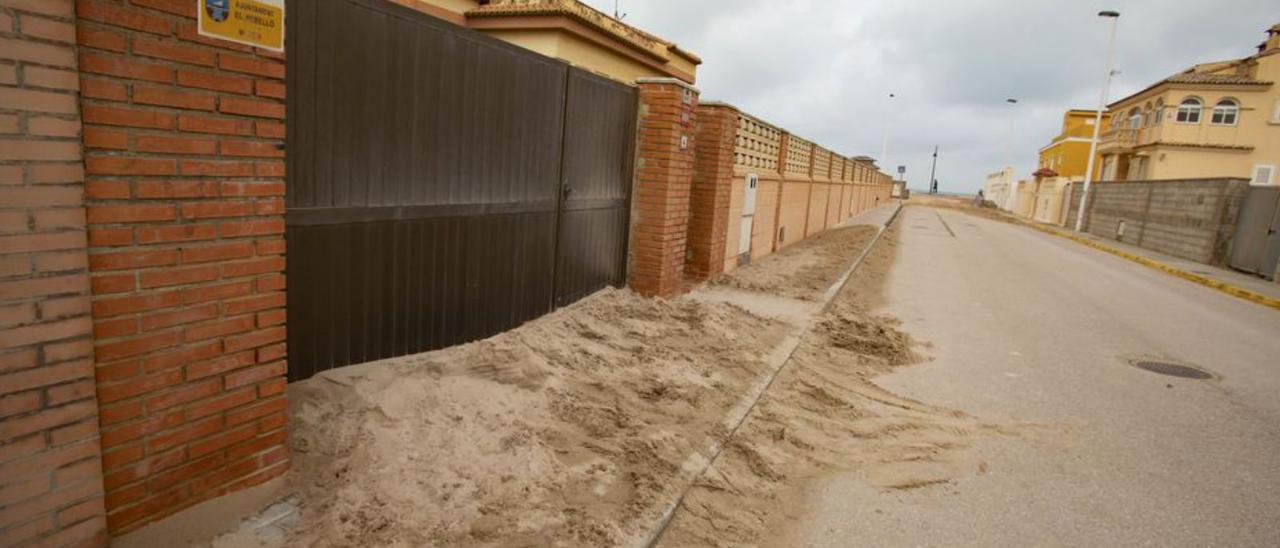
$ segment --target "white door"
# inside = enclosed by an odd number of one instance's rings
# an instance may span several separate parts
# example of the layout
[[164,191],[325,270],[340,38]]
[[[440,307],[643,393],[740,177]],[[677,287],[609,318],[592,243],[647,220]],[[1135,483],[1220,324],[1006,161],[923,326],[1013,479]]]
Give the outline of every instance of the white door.
[[748,174],[746,178],[746,183],[744,189],[744,193],[738,251],[739,255],[749,253],[751,244],[752,229],[758,182],[758,176],[755,174]]

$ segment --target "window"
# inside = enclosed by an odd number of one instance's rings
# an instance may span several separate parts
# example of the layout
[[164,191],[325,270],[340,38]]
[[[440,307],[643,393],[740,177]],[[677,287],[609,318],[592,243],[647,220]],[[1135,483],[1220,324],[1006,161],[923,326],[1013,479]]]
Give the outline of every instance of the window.
[[1165,107],[1163,99],[1158,99],[1155,105],[1154,125],[1160,125],[1163,119],[1164,115],[1164,107]]
[[1128,128],[1132,129],[1136,129],[1141,127],[1141,113],[1139,107],[1134,107],[1129,111]]
[[1182,123],[1199,124],[1202,104],[1198,98],[1190,97],[1182,101],[1177,110],[1176,121]]
[[1212,110],[1211,123],[1218,125],[1236,125],[1240,105],[1232,99],[1223,99],[1216,104]]
[[1255,165],[1254,168],[1253,178],[1251,184],[1268,185],[1272,184],[1273,176],[1275,169],[1275,165]]
[[1146,103],[1143,113],[1143,123],[1144,127],[1151,127],[1153,124],[1153,111],[1151,103]]
[[1272,120],[1276,122],[1280,122],[1280,99],[1278,99],[1275,104],[1273,111],[1273,115]]

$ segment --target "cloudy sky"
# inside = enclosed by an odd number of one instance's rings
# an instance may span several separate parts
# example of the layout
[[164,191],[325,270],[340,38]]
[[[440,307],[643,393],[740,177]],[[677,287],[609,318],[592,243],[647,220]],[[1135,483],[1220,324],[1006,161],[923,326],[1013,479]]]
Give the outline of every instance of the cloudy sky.
[[[972,192],[980,187],[985,174],[1006,163],[1010,117],[1014,120],[1013,163],[1022,177],[1035,169],[1038,149],[1058,133],[1065,108],[1095,108],[1101,87],[1108,25],[1095,14],[1104,8],[1120,11],[1115,79],[1110,100],[1120,98],[1195,63],[1247,56],[1265,38],[1264,29],[1280,21],[1280,3],[1271,0],[620,0],[625,21],[676,42],[703,58],[697,84],[704,98],[724,101],[846,155],[880,156],[885,127],[890,127],[888,164],[906,166],[910,186],[924,188],[934,144],[940,147],[938,177],[943,191]],[[599,10],[612,14],[615,0],[585,0]],[[1019,104],[1011,109],[1004,99],[1018,98]]]

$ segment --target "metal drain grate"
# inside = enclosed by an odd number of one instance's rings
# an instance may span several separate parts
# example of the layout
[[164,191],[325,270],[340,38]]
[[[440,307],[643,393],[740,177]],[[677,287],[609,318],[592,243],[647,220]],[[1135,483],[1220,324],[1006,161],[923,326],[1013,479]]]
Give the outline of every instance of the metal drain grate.
[[1159,374],[1184,378],[1197,379],[1211,379],[1215,377],[1213,374],[1198,368],[1186,365],[1165,362],[1145,360],[1132,361],[1132,363],[1135,367]]

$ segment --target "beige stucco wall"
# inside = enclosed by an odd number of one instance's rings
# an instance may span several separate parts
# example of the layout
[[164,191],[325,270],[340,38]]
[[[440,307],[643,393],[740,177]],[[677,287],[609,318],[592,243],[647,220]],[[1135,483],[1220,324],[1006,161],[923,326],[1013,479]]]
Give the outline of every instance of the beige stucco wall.
[[[466,19],[465,15],[468,11],[481,6],[477,0],[391,0],[405,5],[422,7],[423,11],[458,15],[456,23],[475,27],[487,34],[547,56],[557,58],[584,69],[627,83],[634,83],[638,78],[670,77],[674,74],[684,75],[691,79],[696,75],[697,63],[681,55],[673,49],[660,44],[658,48],[666,59],[662,61],[653,60],[657,65],[645,63],[649,60],[637,52],[633,56],[608,46],[597,43],[561,28],[502,28],[515,25],[494,24],[488,19],[480,21],[486,24],[476,27],[475,22]],[[675,72],[665,72],[664,68]]]
[[505,41],[548,56],[560,59],[580,68],[607,76],[617,80],[630,83],[639,78],[654,77],[666,77],[667,75],[645,65],[582,38],[554,29],[485,29],[486,33]]
[[459,14],[464,14],[465,12],[478,6],[480,4],[475,0],[418,0],[419,3],[434,5]]
[[641,78],[669,77],[668,74],[575,35],[561,32],[558,52],[553,56],[585,69],[600,73],[624,82],[631,83]]
[[1244,152],[1195,149],[1184,149],[1169,147],[1159,147],[1145,151],[1149,155],[1147,177],[1154,180],[1171,179],[1210,178],[1229,176],[1236,177],[1251,177],[1256,155]]

